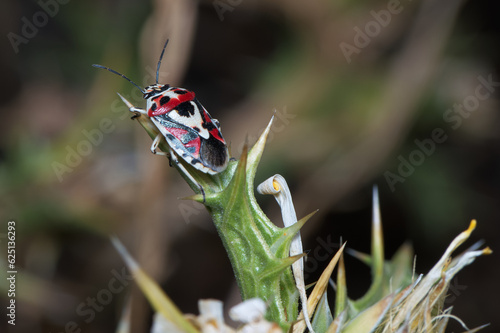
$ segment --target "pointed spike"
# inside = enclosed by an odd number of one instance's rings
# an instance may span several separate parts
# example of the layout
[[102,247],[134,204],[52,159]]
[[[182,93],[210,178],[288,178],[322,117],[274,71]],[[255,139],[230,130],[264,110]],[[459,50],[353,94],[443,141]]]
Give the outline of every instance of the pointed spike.
[[491,325],[492,324],[488,323],[483,325],[482,325],[472,329],[466,332],[467,333],[474,333],[478,332]]
[[[247,166],[248,150],[248,146],[245,144],[242,151],[236,170],[230,183],[234,186],[245,186],[247,180],[246,176]],[[246,188],[245,190],[244,188],[240,194],[242,194],[246,192]]]
[[121,317],[119,322],[118,323],[115,333],[130,333],[131,322],[132,312],[132,297],[129,296],[127,301],[122,311]]
[[133,258],[122,243],[121,242],[116,236],[111,236],[111,242],[122,257],[130,271],[134,272],[135,271],[139,269],[140,269],[138,264]]
[[371,266],[373,261],[371,256],[368,254],[349,248],[346,249],[347,254],[351,255],[352,257],[356,258],[362,262],[369,266]]
[[384,254],[384,244],[382,228],[379,197],[378,188],[375,184],[373,187],[373,197],[372,236],[372,244],[373,272],[375,275],[379,275],[383,274]]
[[312,287],[314,287],[317,283],[317,281],[316,281],[314,282],[313,282],[305,286],[305,289],[308,290]]
[[243,173],[244,175],[246,170],[248,158],[248,145],[245,143],[243,147],[242,151],[238,164],[236,173],[241,172]]
[[306,256],[306,253],[303,253],[299,254],[282,259],[282,260],[286,261],[291,265],[295,262],[302,258]]
[[186,319],[184,317],[182,313],[154,280],[141,269],[137,263],[128,252],[122,243],[117,239],[119,238],[112,236],[111,241],[115,247],[122,256],[126,264],[134,277],[136,282],[154,309],[161,314],[178,328],[184,332],[197,333],[197,329]]
[[372,304],[374,300],[379,299],[381,296],[383,291],[384,275],[384,251],[382,227],[380,209],[380,205],[378,191],[376,184],[373,188],[372,228],[372,234],[371,255],[368,257],[361,256],[362,261],[370,263],[372,274],[372,282],[369,289],[364,296],[354,302],[356,307],[363,308],[369,304]]
[[126,106],[130,109],[134,107],[135,106],[119,93],[117,93],[117,94]]
[[242,202],[248,200],[249,194],[250,189],[247,183],[247,165],[248,147],[245,143],[241,155],[235,170],[229,183],[226,188],[223,192],[223,198],[226,211],[232,211],[234,205]]
[[339,260],[338,264],[337,273],[337,286],[335,302],[335,310],[334,317],[338,317],[346,308],[348,299],[347,296],[346,275],[344,259],[344,254],[342,253]]
[[378,186],[374,184],[372,191],[372,197],[373,205],[372,209],[373,217],[373,223],[376,224],[380,224],[381,219],[380,208],[379,197]]
[[179,197],[178,200],[188,200],[193,201],[204,204],[206,206],[211,206],[214,202],[215,201],[219,199],[219,197],[218,193],[214,193],[202,195],[204,194],[202,193],[198,194],[196,194],[189,196],[183,197]]
[[[184,197],[179,197],[178,200],[188,200],[195,201],[200,203],[204,203],[204,196],[201,194],[195,194],[190,196]],[[205,196],[205,202],[208,197],[209,196]]]
[[275,116],[273,115],[270,121],[265,129],[257,141],[251,149],[248,154],[248,159],[249,179],[253,185],[253,180],[256,172],[257,166],[264,150],[268,135],[269,135]]
[[270,265],[263,273],[262,271],[262,276],[267,276],[271,275],[280,274],[287,269],[293,265],[293,263],[306,256],[306,255],[307,254],[304,253],[284,258],[277,260],[275,265]]
[[367,293],[368,295],[372,292],[375,293],[379,291],[382,285],[384,277],[384,243],[382,227],[379,196],[378,187],[374,184],[373,191],[372,234],[372,244],[371,255],[372,263],[371,267],[373,279],[370,289]]
[[320,210],[318,209],[317,209],[296,222],[296,223],[286,228],[286,230],[290,230],[290,232],[297,233],[305,224],[307,222]]
[[301,219],[295,223],[288,227],[283,228],[280,230],[282,234],[271,246],[271,252],[276,253],[278,249],[285,244],[287,244],[286,254],[289,252],[290,241],[291,242],[295,236],[310,218],[318,212],[318,210],[316,210]]

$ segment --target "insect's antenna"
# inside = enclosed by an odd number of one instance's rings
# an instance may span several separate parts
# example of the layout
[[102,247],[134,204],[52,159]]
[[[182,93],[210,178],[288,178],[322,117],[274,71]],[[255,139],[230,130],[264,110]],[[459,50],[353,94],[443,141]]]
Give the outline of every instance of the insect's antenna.
[[124,75],[112,69],[111,68],[96,64],[91,65],[96,68],[104,69],[109,71],[116,75],[120,76],[125,79],[131,83],[136,87],[144,94],[145,92],[144,90],[130,79]]
[[163,56],[166,48],[169,41],[169,39],[167,39],[165,44],[163,48],[157,65],[156,80],[156,84],[158,84],[159,74],[160,67]]

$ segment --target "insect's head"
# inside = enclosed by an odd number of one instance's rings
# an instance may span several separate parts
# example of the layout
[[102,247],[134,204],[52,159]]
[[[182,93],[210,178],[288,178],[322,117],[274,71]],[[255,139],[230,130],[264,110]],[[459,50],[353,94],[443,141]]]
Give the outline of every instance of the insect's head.
[[153,98],[167,90],[170,89],[170,85],[166,84],[165,85],[156,83],[147,87],[143,90],[144,98],[147,99]]

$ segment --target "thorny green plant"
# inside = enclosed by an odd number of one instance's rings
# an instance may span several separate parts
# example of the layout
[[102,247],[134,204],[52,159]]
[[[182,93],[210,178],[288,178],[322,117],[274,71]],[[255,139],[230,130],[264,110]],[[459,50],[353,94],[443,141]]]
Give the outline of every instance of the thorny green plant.
[[[244,148],[239,160],[232,159],[224,171],[215,175],[208,175],[183,164],[192,176],[188,177],[181,173],[196,194],[189,198],[205,205],[212,218],[232,265],[237,284],[244,302],[229,312],[232,319],[243,323],[236,331],[253,332],[302,332],[306,330],[318,332],[444,332],[450,318],[458,320],[468,332],[474,332],[483,327],[470,330],[457,318],[451,315],[451,308],[444,308],[444,301],[452,279],[463,267],[471,263],[479,256],[492,253],[488,247],[478,251],[478,243],[452,259],[451,255],[470,235],[476,225],[475,219],[471,222],[469,228],[454,239],[440,260],[427,274],[415,276],[413,269],[413,253],[409,245],[403,245],[390,260],[384,260],[382,229],[377,188],[373,192],[372,249],[370,255],[352,251],[351,253],[371,267],[372,283],[367,293],[359,300],[352,300],[347,296],[346,277],[343,256],[344,244],[334,256],[307,298],[304,287],[303,272],[303,253],[300,241],[300,229],[313,213],[297,221],[290,194],[283,178],[277,174],[258,187],[261,193],[273,194],[281,206],[285,227],[281,228],[272,223],[258,205],[254,195],[254,177],[272,124],[272,120],[251,149]],[[139,285],[156,311],[152,332],[231,332],[235,331],[224,323],[222,302],[199,300],[200,316],[184,316],[155,282],[144,273],[117,239],[113,237],[113,242],[123,257]],[[333,313],[328,303],[326,290],[335,266],[337,270],[335,303]],[[158,133],[154,124],[144,115],[135,117],[153,140]],[[118,332],[128,332],[125,327],[129,317],[125,314]],[[165,152],[169,151],[167,143],[162,141],[158,147]],[[299,302],[306,311],[299,313]],[[200,185],[204,188],[205,195],[200,194]]]

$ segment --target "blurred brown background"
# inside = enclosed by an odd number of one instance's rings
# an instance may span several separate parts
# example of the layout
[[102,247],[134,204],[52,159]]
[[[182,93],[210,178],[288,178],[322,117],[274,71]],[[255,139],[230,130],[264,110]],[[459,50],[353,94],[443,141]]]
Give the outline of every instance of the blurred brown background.
[[[148,332],[152,311],[123,270],[124,264],[110,244],[108,235],[117,234],[145,270],[154,277],[184,312],[196,312],[198,298],[218,298],[232,305],[238,297],[230,265],[210,220],[202,205],[176,199],[192,193],[164,158],[149,153],[150,140],[114,94],[118,91],[138,106],[146,105],[139,91],[128,82],[108,72],[91,68],[93,62],[109,66],[143,86],[154,83],[154,70],[165,39],[170,39],[161,70],[160,82],[192,89],[214,118],[219,119],[226,141],[230,142],[232,155],[238,157],[245,140],[253,143],[275,111],[277,118],[257,175],[256,184],[277,172],[285,176],[292,190],[298,216],[321,209],[304,230],[304,247],[311,250],[307,282],[313,282],[327,262],[313,257],[315,248],[329,253],[342,236],[352,248],[367,252],[370,248],[371,186],[379,185],[387,258],[406,240],[413,243],[417,256],[416,273],[426,273],[442,254],[450,241],[476,217],[479,225],[468,245],[482,238],[495,254],[479,259],[453,280],[449,306],[470,328],[491,322],[486,332],[500,331],[497,313],[500,273],[498,264],[500,207],[500,121],[498,102],[500,82],[498,5],[493,1],[252,1],[248,0],[174,1],[72,1],[68,0],[4,1],[1,6],[2,39],[0,69],[0,226],[0,277],[5,273],[7,221],[16,221],[16,326],[6,325],[7,285],[2,277],[0,332],[62,332],[80,329],[84,332],[113,332],[130,295],[133,300],[134,332]],[[350,297],[359,298],[370,284],[370,271],[351,257],[346,259]],[[257,197],[266,213],[280,224],[280,215],[272,198]],[[450,324],[450,332],[462,330],[456,323]]]

